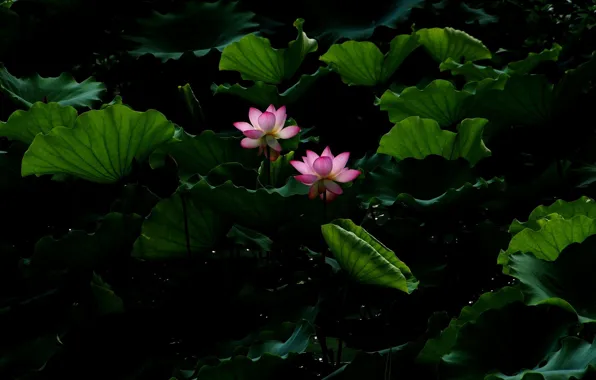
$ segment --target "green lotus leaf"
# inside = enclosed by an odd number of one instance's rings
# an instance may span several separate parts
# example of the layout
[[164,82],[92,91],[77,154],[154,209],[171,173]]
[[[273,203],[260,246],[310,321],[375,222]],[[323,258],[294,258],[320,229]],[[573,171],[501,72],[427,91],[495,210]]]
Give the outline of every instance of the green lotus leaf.
[[567,330],[577,323],[576,315],[564,309],[549,305],[527,306],[521,302],[513,302],[496,309],[486,311],[477,317],[475,321],[467,323],[460,328],[453,346],[448,354],[443,356],[439,364],[439,378],[449,380],[475,380],[484,378],[492,373],[515,373],[539,365],[551,352],[558,344],[559,339],[567,335]]
[[554,106],[554,113],[561,114],[565,113],[569,106],[574,105],[577,100],[584,92],[584,91],[596,77],[596,51],[594,51],[589,60],[579,65],[574,69],[566,71],[564,75],[554,89],[554,96],[556,100]]
[[267,172],[265,162],[262,163],[259,172],[258,178],[260,183],[266,186],[271,186],[277,188],[283,187],[292,175],[297,175],[296,169],[289,162],[294,159],[294,151],[282,155],[275,161],[270,163],[270,167],[269,172]]
[[435,211],[445,209],[459,202],[464,202],[469,204],[475,201],[481,201],[490,197],[490,194],[503,191],[505,180],[502,178],[495,177],[495,178],[488,180],[479,177],[475,183],[466,182],[460,187],[447,189],[445,193],[431,199],[419,199],[410,194],[404,193],[398,194],[393,203],[397,202],[401,202],[421,210],[431,210]]
[[237,96],[246,100],[251,103],[262,107],[266,107],[272,104],[277,107],[294,104],[315,84],[318,79],[326,75],[330,72],[328,68],[321,67],[313,74],[307,74],[301,75],[296,83],[280,94],[278,90],[277,86],[258,81],[253,85],[249,87],[244,87],[238,84],[228,84],[218,85],[214,84],[210,87],[214,94],[229,94]]
[[583,215],[596,220],[596,203],[590,198],[583,196],[575,201],[569,202],[562,200],[558,200],[548,206],[541,205],[532,211],[528,218],[528,222],[521,222],[515,219],[510,226],[509,231],[512,235],[515,235],[526,228],[530,228],[534,230],[539,230],[542,226],[538,221],[545,218],[551,214],[558,214],[566,220],[578,215]]
[[441,156],[449,160],[464,158],[473,166],[480,160],[491,155],[490,150],[486,148],[482,139],[482,135],[484,127],[488,121],[484,119],[465,119],[457,127],[457,133],[442,130],[437,122],[431,119],[424,119],[417,116],[411,116],[397,123],[391,130],[381,138],[377,153],[387,154],[399,160],[408,158],[423,159],[428,156],[433,155]]
[[330,48],[324,55],[320,57],[320,60],[328,64],[332,70],[338,73],[341,77],[343,82],[350,85],[373,86],[384,83],[389,79],[411,52],[419,46],[417,33],[410,35],[398,35],[391,41],[389,52],[384,55],[374,43],[367,41],[362,42],[354,41],[347,41],[341,44],[334,44]]
[[417,31],[420,38],[419,42],[434,59],[438,62],[443,62],[449,58],[459,62],[460,60],[469,61],[488,59],[492,59],[492,54],[482,42],[462,31],[447,27],[448,28],[441,28],[421,29]]
[[416,289],[419,283],[413,275],[407,265],[397,258],[394,252],[390,250],[365,230],[348,219],[338,219],[321,227],[324,239],[340,265],[351,277],[362,283],[375,285],[397,289],[410,294]]
[[564,219],[560,214],[550,214],[549,216],[539,220],[540,228],[538,231],[528,228],[524,229],[512,237],[509,246],[506,251],[501,250],[497,263],[503,265],[503,272],[508,274],[511,255],[518,252],[525,253],[530,253],[539,259],[547,261],[556,261],[563,249],[574,243],[580,243],[590,236],[596,234],[596,220],[586,216],[582,215],[575,216],[569,219]]
[[225,234],[229,227],[224,217],[217,212],[195,192],[182,190],[176,193],[170,197],[162,200],[155,206],[147,219],[143,222],[141,236],[136,240],[133,250],[133,256],[147,260],[162,260],[182,258],[201,253],[212,248]]
[[480,81],[487,78],[496,79],[499,75],[504,73],[504,71],[497,70],[489,66],[483,66],[475,64],[469,61],[462,64],[451,58],[448,58],[439,65],[440,71],[445,71],[450,70],[452,75],[462,75],[469,81]]
[[9,118],[6,123],[0,122],[0,136],[30,144],[38,133],[47,134],[55,127],[62,126],[69,128],[73,127],[77,117],[77,113],[76,109],[70,106],[62,106],[57,103],[50,103],[36,102],[28,111],[19,110],[15,111]]
[[527,58],[519,61],[509,63],[505,71],[506,73],[510,74],[514,73],[520,75],[527,74],[530,72],[542,62],[545,61],[557,61],[562,50],[561,46],[555,43],[551,49],[546,49],[539,53],[530,52]]
[[57,77],[50,77],[44,78],[36,74],[30,77],[24,78],[16,78],[7,71],[6,68],[0,65],[0,92],[2,92],[11,98],[17,103],[28,108],[38,101],[51,102],[56,102],[63,106],[70,106],[83,108],[92,106],[95,102],[100,100],[100,96],[106,89],[104,84],[99,82],[95,82],[93,76],[82,82],[77,82],[69,73],[63,73]]
[[596,365],[596,342],[590,343],[575,337],[564,337],[561,342],[561,348],[549,356],[547,362],[543,365],[530,370],[523,371],[516,375],[510,376],[503,374],[492,374],[486,377],[485,380],[557,380],[588,379],[588,374],[594,374]]
[[464,91],[458,91],[451,82],[443,80],[435,80],[421,90],[416,87],[408,87],[399,94],[397,94],[388,89],[378,101],[381,111],[387,111],[389,115],[389,120],[394,123],[399,122],[411,116],[417,116],[436,120],[443,127],[447,127],[461,121],[466,115],[468,103],[468,98],[473,95]]
[[214,49],[221,51],[230,44],[238,40],[247,34],[256,30],[260,25],[254,21],[254,12],[238,10],[238,2],[230,2],[222,0],[212,2],[188,2],[176,13],[163,14],[155,12],[148,18],[138,20],[138,29],[134,35],[124,37],[139,44],[130,54],[136,56],[151,54],[163,61],[171,59],[179,59],[184,53],[189,52],[200,58]]
[[596,322],[596,284],[592,276],[587,272],[596,262],[594,251],[596,247],[596,241],[595,237],[589,237],[580,244],[572,244],[563,249],[555,261],[546,261],[528,253],[516,253],[509,256],[509,274],[520,280],[523,286],[523,290],[527,297],[526,302],[531,305],[548,304],[568,305],[569,309],[577,313],[582,323]]
[[492,121],[497,120],[506,124],[527,125],[541,125],[550,123],[554,115],[555,96],[553,92],[553,85],[549,83],[546,77],[538,75],[513,75],[507,81],[503,89],[491,89],[478,93],[471,111],[472,116],[479,117],[484,117]]
[[252,248],[256,248],[265,252],[271,251],[271,249],[273,242],[269,237],[251,229],[238,225],[234,225],[230,230],[226,236],[236,244],[247,247]]
[[475,321],[485,312],[489,310],[499,309],[514,302],[522,302],[524,298],[523,294],[518,287],[505,287],[493,292],[483,293],[475,303],[462,309],[458,318],[453,318],[447,328],[443,330],[437,338],[429,339],[420,352],[417,359],[426,363],[438,363],[442,357],[450,353],[456,343],[459,330],[466,324]]
[[99,315],[116,314],[124,312],[124,302],[101,277],[94,272],[91,283],[90,282],[91,291],[96,301],[97,311]]
[[117,258],[121,255],[127,256],[135,240],[140,233],[142,218],[137,214],[125,215],[114,211],[104,216],[95,232],[91,233],[81,230],[74,230],[58,240],[50,236],[43,237],[36,243],[33,256],[29,259],[32,266],[56,269],[91,269]]
[[240,146],[240,142],[241,138],[221,136],[210,130],[207,130],[196,136],[191,135],[180,129],[176,131],[176,139],[155,151],[150,158],[151,166],[155,168],[163,165],[163,158],[168,154],[174,159],[178,167],[180,178],[184,180],[195,174],[200,174],[205,175],[214,168],[221,164],[232,162],[237,162],[241,163],[248,168],[258,168],[262,161],[262,157],[259,157],[256,150],[245,149]]
[[132,168],[133,160],[143,161],[160,145],[172,139],[175,131],[173,124],[157,111],[136,112],[123,105],[116,105],[100,110],[94,110],[83,113],[77,118],[73,128],[55,127],[47,135],[38,134],[23,157],[21,176],[52,174],[68,174],[98,183],[112,183],[129,174]]
[[278,84],[293,77],[306,55],[317,50],[318,46],[317,41],[307,37],[303,30],[304,19],[298,19],[294,24],[298,32],[297,39],[289,43],[289,47],[284,49],[273,49],[268,39],[251,34],[247,35],[238,41],[229,45],[223,50],[219,65],[219,69],[239,72],[243,80],[261,81],[270,84]]

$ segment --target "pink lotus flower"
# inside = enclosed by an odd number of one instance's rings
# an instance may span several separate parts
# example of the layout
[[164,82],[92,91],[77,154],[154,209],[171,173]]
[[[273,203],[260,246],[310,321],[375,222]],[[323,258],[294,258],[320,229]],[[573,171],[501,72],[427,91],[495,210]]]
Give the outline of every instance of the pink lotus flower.
[[302,161],[290,160],[290,164],[302,174],[293,178],[306,185],[311,186],[309,192],[309,198],[314,199],[318,195],[323,199],[330,202],[343,193],[343,189],[336,182],[344,183],[352,181],[358,177],[362,172],[345,167],[350,155],[348,151],[335,156],[331,152],[329,147],[326,147],[320,156],[309,150],[306,153],[306,157],[302,157]]
[[259,148],[258,156],[265,152],[266,157],[268,149],[264,149],[268,146],[271,148],[269,160],[274,161],[279,157],[279,153],[282,149],[278,139],[288,139],[294,137],[301,129],[297,126],[290,126],[283,128],[287,118],[285,105],[277,109],[271,104],[264,113],[255,108],[250,107],[249,114],[249,119],[251,123],[243,122],[237,122],[233,125],[242,132],[246,136],[241,142],[241,146],[246,149]]

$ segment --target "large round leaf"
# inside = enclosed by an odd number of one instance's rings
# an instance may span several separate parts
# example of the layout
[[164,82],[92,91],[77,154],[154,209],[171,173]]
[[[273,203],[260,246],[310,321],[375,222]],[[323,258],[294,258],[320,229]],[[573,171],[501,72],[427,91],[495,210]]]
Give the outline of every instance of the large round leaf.
[[386,82],[394,73],[409,54],[419,46],[417,33],[410,35],[401,35],[397,36],[391,41],[389,52],[384,55],[374,43],[367,41],[360,42],[356,41],[347,41],[341,44],[332,45],[330,48],[320,59],[326,63],[341,76],[343,82],[352,85],[374,86]]
[[387,154],[394,157],[398,160],[403,160],[407,158],[414,158],[419,160],[431,155],[441,156],[449,160],[466,159],[472,167],[480,160],[491,155],[491,151],[487,149],[482,140],[482,135],[487,119],[464,119],[457,128],[458,133],[442,130],[436,121],[431,119],[423,119],[417,116],[413,116],[399,122],[386,134],[381,139],[377,153]]
[[50,174],[70,174],[91,181],[101,183],[112,183],[129,174],[132,168],[133,160],[142,161],[158,146],[172,138],[175,130],[173,125],[164,115],[157,111],[136,112],[123,105],[114,105],[101,110],[94,110],[81,114],[77,119],[73,128],[57,127],[45,135],[37,135],[23,158],[21,174],[24,176]]
[[479,380],[494,372],[513,373],[537,366],[543,361],[556,346],[560,338],[566,335],[569,328],[577,323],[577,317],[572,313],[564,309],[548,305],[532,306],[527,306],[521,302],[515,302],[495,310],[488,310],[478,317],[475,322],[465,324],[459,331],[455,344],[449,354],[443,356],[439,365],[439,374],[441,379],[450,380]]
[[182,191],[158,203],[143,224],[141,235],[134,244],[133,256],[150,260],[159,260],[186,257],[190,254],[200,253],[212,247],[226,233],[226,224],[220,214],[216,212],[193,191],[188,192]]
[[462,31],[447,27],[448,28],[440,28],[422,29],[417,32],[420,37],[420,43],[436,61],[442,62],[449,58],[459,61],[463,58],[466,61],[473,61],[492,58],[490,51],[477,39]]
[[465,91],[458,91],[451,82],[443,80],[435,80],[421,90],[416,87],[408,87],[398,94],[388,90],[383,94],[378,103],[382,111],[387,111],[391,122],[396,123],[401,121],[411,116],[418,116],[424,118],[434,119],[443,127],[447,127],[459,122],[465,117],[468,104],[468,99],[472,94]]
[[548,206],[541,205],[532,211],[528,218],[528,222],[519,222],[516,218],[512,223],[508,231],[513,235],[515,235],[526,228],[530,228],[534,230],[539,230],[542,226],[539,221],[545,218],[551,214],[557,214],[565,219],[569,219],[579,215],[583,215],[592,219],[596,219],[596,202],[590,198],[586,197],[581,197],[575,201],[569,202],[560,199]]
[[590,236],[596,234],[596,220],[583,215],[579,215],[569,219],[563,219],[563,217],[557,214],[551,214],[546,218],[539,220],[540,230],[535,230],[528,228],[524,229],[512,238],[506,251],[501,251],[498,257],[498,264],[502,264],[504,273],[508,273],[509,256],[517,252],[526,253],[530,253],[539,259],[549,261],[556,261],[563,249],[574,243],[580,243]]
[[151,54],[165,61],[169,59],[178,59],[186,52],[191,52],[196,56],[203,56],[213,49],[221,50],[225,47],[248,33],[256,30],[260,24],[253,21],[255,13],[237,10],[237,2],[228,2],[224,0],[213,2],[187,2],[179,13],[165,14],[154,12],[152,16],[138,21],[140,28],[137,34],[126,38],[139,43],[138,47],[130,52],[133,56],[140,56],[146,54]]
[[63,106],[58,103],[50,103],[36,102],[28,111],[18,110],[13,113],[9,118],[6,123],[0,122],[0,136],[30,144],[38,133],[47,134],[55,127],[60,126],[71,128],[74,124],[77,117],[77,113],[76,109],[70,106]]
[[397,258],[394,252],[386,247],[364,229],[348,219],[338,219],[331,223],[321,226],[324,239],[340,265],[348,274],[359,282],[393,288],[403,291],[409,294],[415,290],[419,283],[413,275],[407,265]]
[[10,74],[4,67],[0,65],[0,90],[18,103],[28,108],[38,101],[52,102],[56,102],[64,106],[83,107],[91,107],[93,103],[100,100],[100,96],[106,89],[104,84],[99,82],[95,82],[93,76],[82,82],[77,82],[69,73],[63,73],[58,77],[53,77],[43,78],[37,74],[27,78],[17,78]]
[[580,244],[572,244],[563,250],[555,261],[547,261],[539,259],[532,255],[519,253],[511,255],[509,259],[510,275],[519,279],[524,286],[524,291],[528,296],[527,303],[532,304],[551,303],[555,299],[562,299],[570,304],[583,322],[596,322],[596,281],[592,273],[596,263],[596,237],[591,237]]

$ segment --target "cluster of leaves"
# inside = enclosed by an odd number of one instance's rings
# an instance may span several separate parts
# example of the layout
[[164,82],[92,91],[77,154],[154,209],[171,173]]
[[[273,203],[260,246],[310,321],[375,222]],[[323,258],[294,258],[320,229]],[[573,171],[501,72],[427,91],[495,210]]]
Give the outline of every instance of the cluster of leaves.
[[[58,378],[127,379],[396,379],[586,379],[596,374],[595,281],[590,275],[596,232],[594,131],[590,109],[595,100],[596,54],[560,65],[569,41],[542,41],[539,50],[510,52],[494,49],[494,24],[499,17],[460,2],[392,1],[358,15],[333,2],[328,7],[316,2],[297,2],[283,14],[257,2],[144,2],[133,13],[105,3],[97,7],[97,22],[77,18],[80,35],[92,42],[78,51],[47,36],[39,51],[28,49],[27,58],[57,49],[42,67],[21,65],[14,52],[59,21],[73,19],[88,3],[21,0],[0,3],[0,21],[8,20],[0,34],[0,57],[8,57],[0,71],[3,111],[0,120],[0,208],[5,222],[0,230],[1,331],[0,370],[5,377],[30,380]],[[349,166],[363,173],[328,205],[307,198],[308,188],[295,180],[291,159],[326,146],[353,153]],[[242,146],[232,123],[245,118],[249,106],[263,107],[284,105],[303,131],[282,143],[284,154],[271,164]],[[449,27],[410,27],[422,15],[446,15],[456,7],[467,15]],[[587,25],[572,30],[579,39],[586,34]]]

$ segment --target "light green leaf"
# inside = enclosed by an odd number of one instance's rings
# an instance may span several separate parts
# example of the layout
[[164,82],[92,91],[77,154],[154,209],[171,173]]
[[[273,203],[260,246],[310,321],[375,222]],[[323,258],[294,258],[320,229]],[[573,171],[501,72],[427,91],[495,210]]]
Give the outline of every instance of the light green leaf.
[[63,106],[84,107],[91,107],[95,102],[100,100],[100,96],[106,89],[104,84],[99,82],[95,82],[93,76],[78,84],[70,74],[64,73],[57,77],[50,77],[44,78],[37,74],[30,77],[20,79],[13,76],[0,64],[0,91],[6,94],[16,102],[28,108],[38,101],[51,102],[56,102]]
[[115,105],[104,109],[85,112],[78,117],[73,128],[56,127],[45,135],[38,134],[23,157],[21,176],[52,174],[70,174],[93,182],[104,183],[112,183],[129,174],[132,168],[133,160],[144,161],[156,147],[172,139],[175,130],[173,124],[157,111],[136,112],[123,105]]
[[219,239],[223,237],[226,231],[226,224],[223,216],[212,209],[207,202],[203,201],[200,196],[191,190],[190,192],[184,191],[177,192],[169,198],[160,201],[153,209],[150,215],[143,223],[141,235],[134,244],[132,256],[148,260],[162,260],[182,258],[201,253],[213,247]]
[[289,43],[289,49],[273,49],[268,39],[251,34],[247,35],[240,40],[229,45],[223,50],[219,65],[219,70],[239,71],[243,80],[261,81],[270,84],[278,84],[283,81],[291,78],[299,67],[307,53],[316,51],[318,45],[315,40],[309,39],[303,31],[304,19],[298,19],[294,24],[298,31],[297,39]]
[[52,129],[57,126],[63,126],[69,128],[73,127],[77,116],[77,112],[75,108],[68,106],[62,106],[57,103],[50,103],[36,102],[28,111],[18,110],[13,113],[9,118],[6,123],[0,122],[0,136],[30,144],[38,133],[47,134]]
[[413,275],[407,265],[397,258],[394,252],[390,250],[361,227],[356,225],[350,219],[338,219],[321,227],[324,239],[340,265],[351,277],[362,283],[382,286],[400,290],[409,294],[415,290],[419,283]]
[[509,231],[512,235],[515,235],[526,228],[530,228],[534,230],[539,230],[541,227],[539,220],[545,218],[551,214],[557,214],[565,219],[569,219],[575,216],[582,215],[586,216],[592,219],[596,219],[596,202],[590,198],[583,196],[572,202],[568,202],[560,199],[548,206],[541,205],[532,211],[528,218],[528,222],[521,222],[515,219],[510,226]]
[[503,272],[508,274],[509,256],[517,252],[526,253],[530,253],[539,259],[548,261],[552,261],[556,260],[563,249],[571,244],[583,242],[589,236],[596,234],[596,220],[583,215],[579,215],[569,219],[563,219],[563,217],[557,214],[552,214],[547,217],[539,220],[541,228],[536,231],[530,228],[525,229],[513,236],[506,251],[501,250],[497,263],[503,265]]
[[418,36],[415,34],[411,35],[401,35],[397,36],[391,41],[390,50],[385,56],[374,43],[366,41],[361,42],[355,41],[347,41],[341,44],[334,44],[330,48],[320,59],[329,65],[332,70],[338,73],[341,77],[343,82],[351,85],[374,86],[386,82],[409,54],[419,46],[418,41]]
[[408,158],[423,159],[428,156],[433,155],[441,156],[449,160],[464,158],[473,166],[480,160],[491,155],[490,150],[486,148],[482,139],[482,134],[484,127],[488,121],[484,119],[464,119],[457,129],[458,133],[439,129],[439,124],[431,119],[423,119],[417,116],[412,116],[398,123],[386,134],[381,139],[377,153],[387,154],[401,160]]
[[443,80],[435,80],[421,90],[416,87],[408,87],[398,94],[388,90],[384,93],[378,103],[382,111],[387,111],[391,122],[396,123],[411,116],[417,116],[436,120],[441,126],[446,127],[461,121],[465,117],[467,109],[467,99],[472,95],[464,91],[458,91],[451,82]]
[[420,37],[420,44],[424,46],[428,53],[438,62],[443,62],[449,58],[459,62],[462,58],[466,61],[473,61],[492,58],[490,51],[477,39],[462,31],[447,27],[448,28],[440,28],[422,29],[417,32]]

